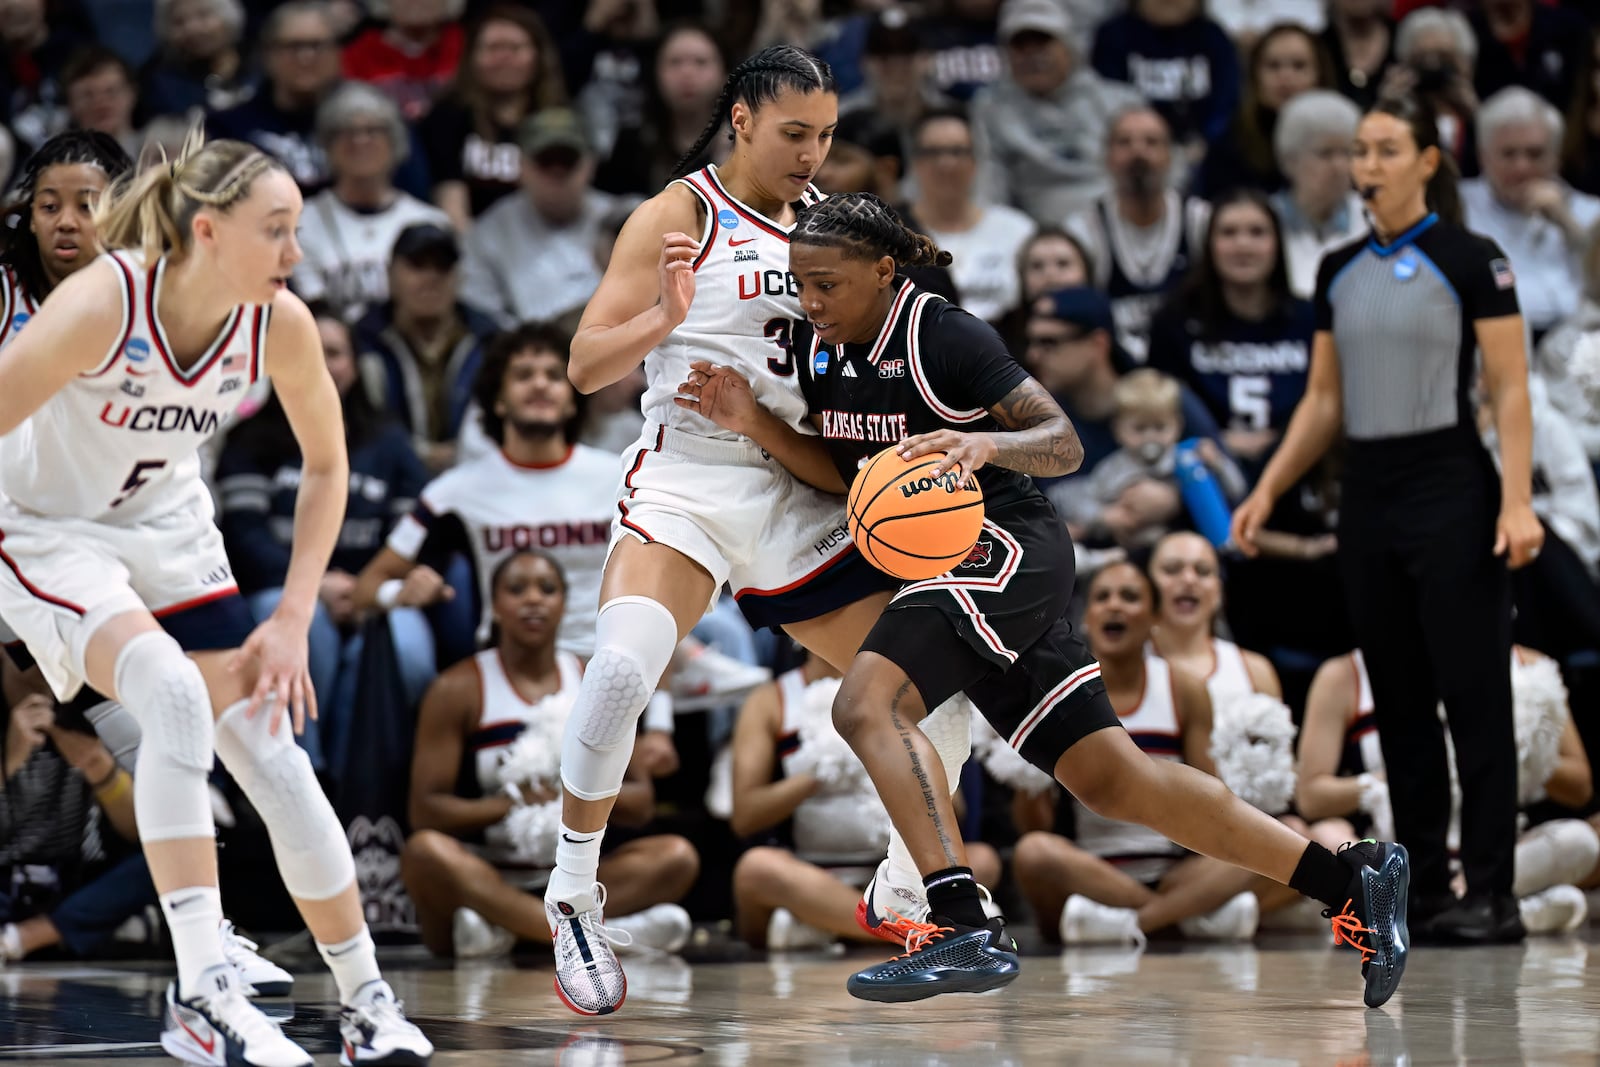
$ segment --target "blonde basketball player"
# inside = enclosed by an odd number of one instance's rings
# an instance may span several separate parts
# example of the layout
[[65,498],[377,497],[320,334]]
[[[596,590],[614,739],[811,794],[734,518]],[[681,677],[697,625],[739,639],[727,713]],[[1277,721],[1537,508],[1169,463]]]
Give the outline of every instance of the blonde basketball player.
[[[288,713],[297,731],[315,708],[306,668],[307,625],[342,518],[348,475],[337,401],[310,313],[284,286],[300,254],[294,235],[302,198],[283,167],[248,144],[225,141],[205,146],[195,133],[175,163],[154,166],[100,205],[95,218],[106,254],[63,281],[0,359],[0,611],[27,645],[58,698],[70,700],[85,684],[115,698],[139,720],[143,736],[135,777],[135,807],[147,858],[172,935],[180,975],[168,992],[163,1047],[186,1062],[291,1067],[312,1059],[245,999],[223,953],[212,820],[206,779],[216,753],[267,822],[282,877],[335,976],[340,996],[341,1063],[423,1063],[433,1047],[408,1020],[379,974],[342,829],[283,720]],[[305,457],[294,550],[282,606],[234,652],[185,654],[153,614],[229,593],[233,585],[196,452],[262,373],[271,374]]]

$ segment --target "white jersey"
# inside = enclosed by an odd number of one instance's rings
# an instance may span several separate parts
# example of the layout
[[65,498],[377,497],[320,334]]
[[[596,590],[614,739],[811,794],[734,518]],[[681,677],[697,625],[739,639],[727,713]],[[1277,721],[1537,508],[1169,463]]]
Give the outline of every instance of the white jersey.
[[[886,820],[862,817],[865,812],[880,812],[883,806],[869,780],[863,779],[855,789],[830,789],[825,781],[820,792],[803,800],[791,815],[795,853],[814,862],[834,864],[876,861],[887,845]],[[818,713],[816,708],[808,707],[807,682],[802,668],[795,668],[776,678],[782,718],[778,754],[786,776],[796,773],[795,764],[803,744],[802,727],[807,717]],[[826,717],[824,728],[831,728],[831,716]],[[836,693],[836,685],[828,690]]]
[[558,635],[558,647],[585,657],[592,655],[601,577],[617,509],[618,457],[581,445],[573,445],[560,463],[547,466],[520,466],[498,449],[456,465],[423,488],[414,513],[401,519],[389,535],[387,546],[407,560],[416,561],[430,533],[445,533],[441,523],[452,515],[458,522],[465,543],[454,546],[469,553],[475,568],[482,612],[478,635],[480,642],[487,639],[491,615],[490,579],[496,565],[519,549],[538,549],[548,552],[564,569],[568,587],[565,610]]
[[38,306],[26,292],[10,269],[0,270],[0,350],[4,349],[38,310]]
[[[693,191],[707,213],[695,265],[695,297],[684,320],[644,361],[648,385],[641,404],[648,420],[699,436],[732,439],[739,436],[672,402],[687,377],[691,360],[707,360],[732,367],[748,379],[757,401],[770,412],[805,433],[813,433],[795,374],[789,340],[793,322],[802,318],[796,283],[788,268],[790,230],[761,215],[726,192],[712,164],[677,181]],[[800,203],[815,203],[822,195],[809,185]]]
[[304,257],[292,272],[293,289],[306,300],[322,299],[352,321],[364,310],[389,298],[388,271],[394,244],[402,231],[413,224],[430,223],[449,230],[452,224],[444,211],[402,192],[389,206],[377,211],[358,211],[342,203],[330,189],[310,198],[305,204],[299,237]]
[[[183,507],[208,493],[201,479],[198,449],[233,413],[261,373],[270,313],[267,305],[236,305],[207,350],[188,368],[178,366],[155,313],[167,257],[148,267],[139,251],[118,251],[104,256],[115,265],[122,279],[122,331],[101,362],[61,389],[16,430],[0,439],[0,490],[15,504],[44,516],[78,518],[124,526]],[[8,316],[7,333],[20,329],[25,310]]]
[[1255,692],[1255,685],[1249,673],[1242,649],[1233,642],[1218,638],[1212,638],[1212,646],[1214,666],[1206,681],[1207,689],[1214,709],[1221,703],[1241,695],[1247,695]]
[[[1183,849],[1153,830],[1137,824],[1106,819],[1075,800],[1076,843],[1087,852],[1111,862],[1135,879],[1146,884],[1158,881],[1175,860],[1183,856]],[[1145,683],[1141,702],[1131,713],[1119,713],[1120,721],[1138,747],[1152,758],[1183,762],[1182,732],[1168,664],[1156,655],[1145,655]]]

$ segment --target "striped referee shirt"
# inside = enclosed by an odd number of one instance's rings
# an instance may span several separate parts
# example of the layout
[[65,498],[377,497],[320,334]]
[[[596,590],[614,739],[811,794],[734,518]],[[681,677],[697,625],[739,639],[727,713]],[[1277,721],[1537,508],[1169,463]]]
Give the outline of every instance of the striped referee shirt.
[[1340,365],[1345,434],[1351,441],[1377,441],[1475,425],[1469,397],[1476,350],[1475,322],[1520,313],[1513,273],[1504,252],[1493,241],[1429,215],[1386,245],[1372,235],[1328,253],[1321,263],[1315,295],[1316,329],[1332,333]]

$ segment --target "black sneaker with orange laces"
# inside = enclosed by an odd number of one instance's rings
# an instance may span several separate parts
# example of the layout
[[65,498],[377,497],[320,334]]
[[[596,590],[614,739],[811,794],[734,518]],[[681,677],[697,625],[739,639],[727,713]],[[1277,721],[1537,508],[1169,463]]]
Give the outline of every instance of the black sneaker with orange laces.
[[908,1002],[952,992],[985,992],[1013,982],[1021,971],[1015,943],[1006,932],[1003,920],[996,917],[981,927],[955,927],[918,924],[906,938],[906,953],[852,975],[847,982],[847,992],[860,999],[882,1002]]
[[1389,1000],[1397,988],[1405,968],[1409,945],[1407,911],[1410,877],[1409,856],[1403,845],[1369,839],[1345,845],[1337,855],[1354,868],[1347,900],[1338,915],[1330,908],[1322,914],[1331,919],[1335,944],[1349,944],[1361,952],[1366,1006],[1377,1008]]

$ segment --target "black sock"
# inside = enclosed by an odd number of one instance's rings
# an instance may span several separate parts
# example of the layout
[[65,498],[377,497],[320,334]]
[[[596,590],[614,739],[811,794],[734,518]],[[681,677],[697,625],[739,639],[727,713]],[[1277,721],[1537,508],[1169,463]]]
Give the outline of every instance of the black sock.
[[987,922],[972,872],[968,867],[953,867],[930,874],[924,878],[930,909],[930,921],[946,926],[981,927]]
[[1289,882],[1290,887],[1307,896],[1320,901],[1336,910],[1342,909],[1351,896],[1350,888],[1354,872],[1351,867],[1319,843],[1313,841],[1308,843]]

